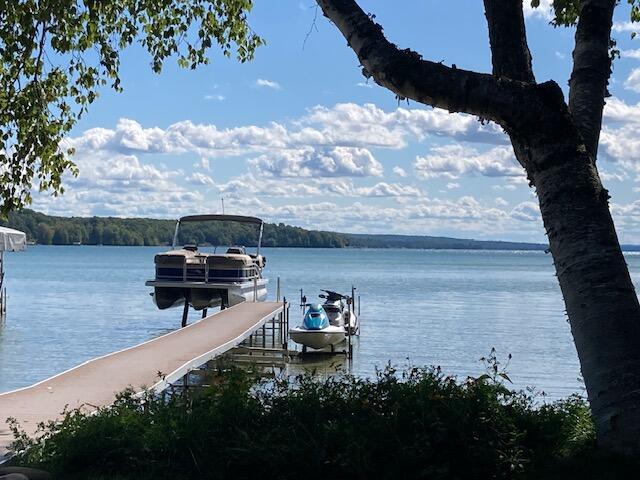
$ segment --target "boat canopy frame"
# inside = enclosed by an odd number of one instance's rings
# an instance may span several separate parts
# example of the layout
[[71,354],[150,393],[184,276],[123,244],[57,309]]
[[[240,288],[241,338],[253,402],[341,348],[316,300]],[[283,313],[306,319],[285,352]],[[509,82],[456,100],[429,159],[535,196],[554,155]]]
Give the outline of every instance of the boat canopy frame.
[[246,223],[259,225],[259,235],[257,245],[257,255],[261,254],[260,253],[261,242],[263,234],[264,222],[262,219],[256,217],[237,215],[215,214],[206,214],[202,215],[192,215],[184,216],[178,219],[176,224],[173,241],[172,248],[176,247],[178,238],[179,230],[181,223],[208,221],[230,221],[240,223]]

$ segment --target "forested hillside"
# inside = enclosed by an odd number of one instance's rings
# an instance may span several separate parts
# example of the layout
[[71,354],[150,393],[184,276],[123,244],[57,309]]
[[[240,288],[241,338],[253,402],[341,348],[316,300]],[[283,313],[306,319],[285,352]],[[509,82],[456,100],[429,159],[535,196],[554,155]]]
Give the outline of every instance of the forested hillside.
[[[67,245],[78,243],[89,245],[113,245],[136,246],[166,245],[172,242],[175,226],[175,220],[166,220],[138,218],[92,217],[64,217],[50,216],[30,210],[9,214],[8,222],[2,224],[26,232],[29,240],[44,245]],[[382,248],[443,249],[508,250],[542,250],[546,248],[543,244],[476,240],[428,236],[353,234],[309,230],[280,223],[276,224],[265,224],[262,244],[269,247]],[[194,243],[201,245],[222,245],[239,244],[253,247],[257,240],[257,229],[255,225],[215,222],[199,222],[182,225],[179,244]]]
[[[9,220],[4,225],[26,232],[29,239],[43,245],[66,245],[79,242],[90,245],[118,245],[133,246],[166,245],[172,242],[175,226],[175,220],[165,220],[137,218],[92,217],[62,217],[50,216],[30,210],[9,214]],[[199,222],[191,224],[185,224],[181,231],[179,242],[217,245],[242,244],[248,246],[256,245],[257,237],[257,226],[236,223],[207,222]],[[347,247],[348,241],[344,235],[328,232],[312,231],[282,224],[265,224],[262,245],[267,246],[294,247]]]
[[500,241],[481,241],[469,239],[462,239],[445,237],[425,236],[370,234],[348,234],[349,246],[364,248],[402,248],[425,249],[474,249],[493,250],[542,250],[547,247],[543,244]]

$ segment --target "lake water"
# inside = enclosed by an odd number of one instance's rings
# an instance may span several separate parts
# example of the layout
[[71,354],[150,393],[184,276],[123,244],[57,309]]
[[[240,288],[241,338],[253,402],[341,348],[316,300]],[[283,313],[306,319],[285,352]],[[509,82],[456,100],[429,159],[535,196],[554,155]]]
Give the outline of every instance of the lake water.
[[[578,362],[550,256],[540,252],[524,252],[315,249],[264,249],[268,260],[266,274],[271,279],[270,296],[275,296],[275,279],[280,276],[285,296],[297,304],[301,287],[311,300],[323,287],[348,293],[353,283],[362,297],[361,335],[356,344],[352,368],[355,374],[369,375],[389,361],[396,365],[441,365],[445,372],[463,376],[483,373],[478,359],[494,347],[504,360],[509,352],[514,356],[507,370],[517,387],[534,386],[555,398],[582,391]],[[24,252],[6,254],[8,313],[0,328],[0,393],[34,383],[91,358],[138,343],[178,327],[182,309],[157,311],[143,282],[153,276],[153,255],[165,247],[71,247],[35,246]],[[631,254],[627,258],[636,285],[640,279],[640,256]],[[291,324],[297,324],[301,309],[291,306]],[[190,319],[195,320],[200,316],[192,311]]]

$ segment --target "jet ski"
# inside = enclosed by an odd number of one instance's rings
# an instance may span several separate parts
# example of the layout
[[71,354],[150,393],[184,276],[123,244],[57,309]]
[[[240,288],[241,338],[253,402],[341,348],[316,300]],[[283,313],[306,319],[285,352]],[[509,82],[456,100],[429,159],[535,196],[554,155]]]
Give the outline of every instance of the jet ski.
[[332,348],[346,339],[346,331],[344,326],[337,326],[330,323],[328,314],[321,304],[306,304],[307,309],[303,317],[302,325],[296,327],[290,328],[289,335],[292,340],[306,347],[315,349]]

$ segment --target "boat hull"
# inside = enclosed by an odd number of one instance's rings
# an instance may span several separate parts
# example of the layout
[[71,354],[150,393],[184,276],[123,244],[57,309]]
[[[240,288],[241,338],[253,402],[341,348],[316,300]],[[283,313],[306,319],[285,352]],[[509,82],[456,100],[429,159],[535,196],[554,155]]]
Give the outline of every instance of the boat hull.
[[299,327],[291,328],[289,331],[289,335],[292,340],[297,343],[313,349],[321,349],[329,346],[336,345],[342,342],[346,339],[346,334],[345,329],[341,327],[330,326],[323,329],[317,330],[310,330]]
[[159,309],[162,310],[183,305],[185,301],[184,291],[180,289],[164,287],[155,287],[153,297],[154,302]]

